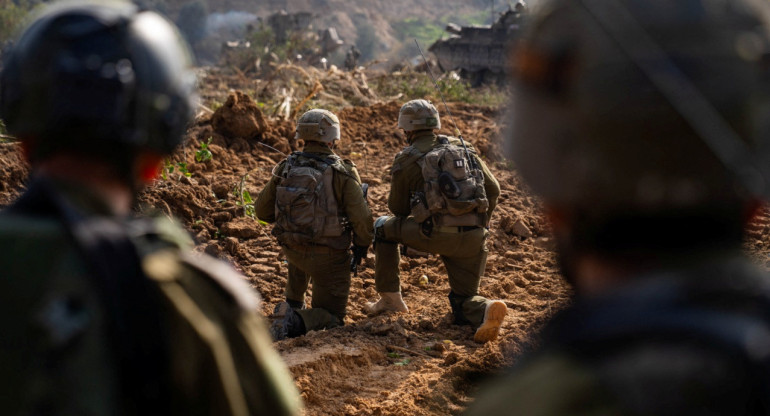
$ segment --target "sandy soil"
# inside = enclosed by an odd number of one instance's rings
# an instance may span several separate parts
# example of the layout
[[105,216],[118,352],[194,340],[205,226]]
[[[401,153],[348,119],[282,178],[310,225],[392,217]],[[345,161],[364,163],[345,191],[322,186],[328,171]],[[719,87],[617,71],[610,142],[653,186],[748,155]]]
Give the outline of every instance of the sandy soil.
[[[407,314],[387,314],[369,318],[362,310],[364,302],[375,299],[372,252],[365,261],[366,266],[353,281],[345,327],[313,333],[275,344],[293,374],[307,406],[306,415],[441,415],[458,413],[467,406],[480,382],[516,361],[516,357],[529,346],[531,335],[549,316],[568,303],[570,291],[559,274],[547,225],[540,214],[538,201],[527,193],[516,174],[501,158],[497,109],[450,103],[454,117],[466,138],[478,148],[502,186],[502,195],[491,221],[490,254],[480,291],[485,297],[503,299],[510,308],[499,341],[481,345],[472,341],[473,329],[452,325],[447,297],[449,290],[445,270],[437,257],[403,258],[401,265],[404,297],[411,311]],[[282,301],[287,267],[278,245],[270,234],[270,227],[247,216],[248,198],[241,198],[245,190],[254,198],[270,176],[272,167],[284,156],[257,143],[263,142],[285,153],[301,145],[293,140],[293,123],[260,115],[258,107],[244,95],[236,95],[215,114],[202,116],[190,130],[184,147],[175,154],[171,163],[186,162],[190,177],[180,174],[178,168],[148,189],[141,197],[141,210],[157,210],[177,217],[198,240],[197,249],[230,261],[264,297],[260,313],[268,315],[276,303]],[[390,102],[361,107],[347,107],[340,112],[343,139],[337,153],[355,162],[364,181],[370,184],[369,199],[374,217],[387,214],[386,200],[390,188],[388,168],[395,154],[405,145],[405,139],[395,128],[400,103]],[[22,189],[27,170],[22,162],[18,145],[0,143],[0,206],[7,205]],[[766,210],[750,227],[746,247],[759,261],[766,262],[770,248],[770,211]],[[195,162],[195,153],[210,136],[213,158],[206,162]],[[418,279],[426,274],[429,284],[420,286]]]

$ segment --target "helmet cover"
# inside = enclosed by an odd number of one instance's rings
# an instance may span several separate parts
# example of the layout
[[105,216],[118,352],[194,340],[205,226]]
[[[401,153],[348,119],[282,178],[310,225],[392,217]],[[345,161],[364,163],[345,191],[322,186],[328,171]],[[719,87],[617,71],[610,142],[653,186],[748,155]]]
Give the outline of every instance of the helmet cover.
[[439,113],[434,105],[429,101],[422,99],[418,99],[407,102],[403,105],[399,112],[398,127],[406,131],[437,129],[441,128]]
[[295,138],[307,141],[317,141],[330,144],[340,140],[340,123],[338,117],[330,111],[321,109],[314,109],[306,112],[298,119]]

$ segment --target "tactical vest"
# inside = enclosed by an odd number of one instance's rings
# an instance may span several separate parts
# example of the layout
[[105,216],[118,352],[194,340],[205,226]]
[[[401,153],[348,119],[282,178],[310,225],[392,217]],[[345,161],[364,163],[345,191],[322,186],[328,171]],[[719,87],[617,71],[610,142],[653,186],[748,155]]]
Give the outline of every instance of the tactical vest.
[[424,200],[420,201],[414,200],[411,204],[412,214],[417,222],[421,223],[433,216],[434,224],[442,226],[484,226],[486,222],[486,215],[489,205],[485,190],[483,173],[480,168],[473,168],[470,164],[465,149],[456,144],[457,140],[443,135],[438,137],[439,145],[424,154],[419,153],[416,149],[412,149],[418,157],[417,162],[421,168],[424,181]]
[[325,157],[303,152],[294,152],[287,159],[282,170],[279,174],[281,178],[276,190],[276,201],[275,205],[276,221],[273,233],[281,244],[292,246],[322,245],[341,250],[347,249],[352,242],[347,219],[340,215],[333,187],[333,175],[335,170],[345,173],[345,169],[339,157],[335,155],[329,155]]

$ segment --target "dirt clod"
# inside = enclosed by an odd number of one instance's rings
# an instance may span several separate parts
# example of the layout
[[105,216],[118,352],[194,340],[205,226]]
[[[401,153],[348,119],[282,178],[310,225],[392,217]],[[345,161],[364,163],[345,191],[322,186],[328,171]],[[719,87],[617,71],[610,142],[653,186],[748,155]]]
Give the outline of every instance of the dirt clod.
[[254,101],[246,94],[240,91],[234,91],[229,94],[226,103],[215,111],[211,119],[211,124],[214,130],[218,133],[229,138],[241,138],[250,139],[259,135],[265,131],[266,127],[266,123],[263,115],[261,111]]

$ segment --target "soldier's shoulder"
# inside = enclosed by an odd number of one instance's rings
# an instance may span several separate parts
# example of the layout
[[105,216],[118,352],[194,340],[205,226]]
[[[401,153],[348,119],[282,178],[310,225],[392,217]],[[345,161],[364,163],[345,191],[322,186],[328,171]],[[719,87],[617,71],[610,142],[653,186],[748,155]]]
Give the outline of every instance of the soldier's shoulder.
[[399,153],[397,153],[394,159],[394,164],[398,163],[402,164],[407,163],[412,160],[416,160],[423,156],[425,152],[412,145],[408,145],[402,149]]
[[355,168],[357,166],[351,159],[347,159],[343,158],[341,160],[342,165],[349,169]]
[[259,294],[246,281],[244,277],[227,263],[204,254],[195,254],[187,252],[182,254],[182,260],[184,264],[199,273],[200,276],[217,285],[227,297],[231,301],[238,305],[242,310],[255,311],[259,306]]
[[344,170],[346,174],[354,179],[358,180],[359,176],[359,173],[357,169],[357,165],[353,161],[349,159],[342,159],[340,164]]
[[242,275],[226,263],[207,255],[186,251],[170,249],[156,251],[145,255],[142,260],[142,267],[147,276],[152,280],[160,284],[171,284],[178,285],[187,296],[198,302],[204,301],[200,297],[204,296],[208,298],[204,303],[223,302],[245,311],[254,311],[258,308],[260,300],[258,293],[247,284]]
[[127,231],[129,236],[137,246],[140,255],[162,248],[173,247],[180,250],[185,250],[192,249],[194,243],[188,232],[174,220],[163,215],[157,214],[134,219],[127,223]]
[[[160,283],[176,283],[186,288],[188,293],[208,293],[212,296],[216,296],[228,303],[236,305],[247,310],[255,310],[259,303],[258,294],[247,284],[242,276],[226,263],[207,255],[192,252],[193,243],[187,232],[171,220],[160,218],[152,218],[134,224],[135,241],[138,241],[138,249],[142,258],[142,267],[149,278]],[[197,289],[204,287],[203,291]]]
[[468,140],[462,139],[460,137],[440,135],[439,138],[445,138],[448,143],[457,146],[463,147],[463,144],[467,148],[469,152],[476,153],[476,150],[472,144]]

